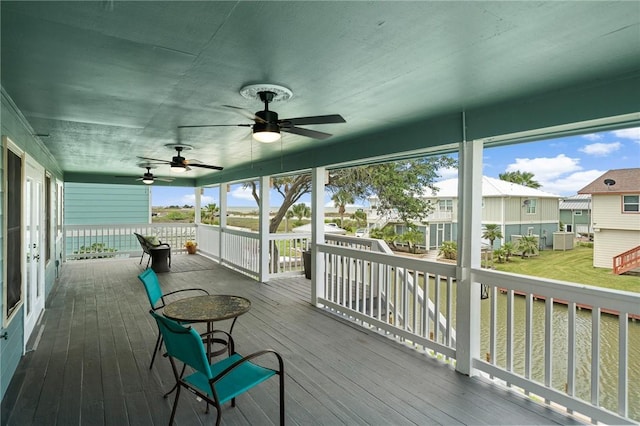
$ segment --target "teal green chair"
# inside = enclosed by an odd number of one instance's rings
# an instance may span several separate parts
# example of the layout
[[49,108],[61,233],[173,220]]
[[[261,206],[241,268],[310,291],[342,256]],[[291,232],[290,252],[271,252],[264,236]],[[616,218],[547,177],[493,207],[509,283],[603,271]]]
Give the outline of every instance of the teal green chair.
[[[156,311],[164,308],[167,302],[165,298],[168,296],[174,295],[185,292],[199,292],[206,295],[210,294],[205,289],[199,288],[194,288],[182,289],[165,293],[163,295],[157,275],[152,269],[148,268],[140,274],[139,273],[138,278],[143,284],[151,306],[152,311]],[[162,346],[162,337],[159,332],[155,345],[151,362],[149,368],[152,368],[157,354]]]
[[[279,384],[280,424],[284,425],[285,410],[284,401],[284,366],[282,357],[276,352],[272,350],[263,350],[244,357],[237,353],[232,339],[229,335],[230,356],[210,364],[202,338],[194,329],[182,325],[177,322],[150,311],[151,315],[155,318],[164,341],[167,352],[165,356],[169,358],[176,381],[176,394],[169,423],[170,426],[173,424],[180,395],[180,391],[183,387],[206,401],[208,410],[209,404],[214,406],[217,411],[216,426],[220,425],[221,419],[221,406],[230,401],[235,408],[235,398],[245,392],[274,376],[279,375]],[[257,357],[272,355],[276,358],[272,363],[278,365],[277,369],[265,367],[253,362]],[[194,371],[188,375],[184,376],[186,365]],[[176,361],[183,364],[180,373]]]

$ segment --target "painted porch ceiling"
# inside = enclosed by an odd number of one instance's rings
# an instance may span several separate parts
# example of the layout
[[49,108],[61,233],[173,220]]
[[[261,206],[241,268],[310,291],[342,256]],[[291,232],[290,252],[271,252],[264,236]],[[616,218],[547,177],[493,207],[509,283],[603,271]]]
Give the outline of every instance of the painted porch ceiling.
[[[164,145],[180,142],[194,147],[184,156],[224,167],[235,176],[257,176],[251,167],[265,161],[287,161],[283,169],[296,169],[295,158],[326,148],[337,163],[353,155],[351,141],[367,135],[391,130],[397,140],[415,130],[403,123],[502,103],[584,83],[639,73],[640,67],[640,2],[153,2],[56,2],[1,1],[1,84],[34,129],[58,162],[65,176],[79,176],[88,181],[141,173],[136,156],[170,159],[176,153]],[[269,106],[283,118],[341,113],[347,124],[301,126],[331,133],[334,137],[321,141],[285,133],[281,144],[260,144],[252,141],[248,127],[225,127],[176,131],[178,125],[251,123],[226,105],[238,106],[253,112],[264,109],[260,103],[240,97],[239,88],[255,83],[273,83],[288,87],[294,94],[292,99]],[[217,172],[194,168],[188,176],[213,181]],[[171,176],[167,165],[155,169],[156,176]]]

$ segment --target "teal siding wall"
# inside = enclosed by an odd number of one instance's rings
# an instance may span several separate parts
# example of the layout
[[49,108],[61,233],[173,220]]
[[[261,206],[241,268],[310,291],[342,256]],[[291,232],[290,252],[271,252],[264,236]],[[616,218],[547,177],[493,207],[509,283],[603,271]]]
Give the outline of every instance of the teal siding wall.
[[[10,98],[2,88],[0,88],[1,103],[0,108],[0,127],[2,136],[6,136],[44,167],[46,171],[50,173],[53,180],[58,179],[62,180],[62,173],[58,164],[41,141],[33,137],[34,132]],[[2,328],[1,332],[7,332],[8,339],[0,344],[0,398],[4,397],[7,388],[15,372],[21,357],[24,343],[24,331],[22,307],[6,328]],[[3,220],[4,216],[3,203],[0,203],[0,312],[4,312],[3,299],[3,280],[5,264],[4,260],[7,255],[3,252],[4,236],[6,231],[3,227]],[[55,281],[55,262],[53,258],[45,267],[45,289],[47,297]],[[3,153],[0,149],[0,177],[4,179],[3,160]],[[54,247],[57,259],[61,251],[61,246]],[[53,240],[51,244],[57,244]]]
[[150,213],[150,190],[147,185],[92,184],[80,183],[65,183],[64,210],[64,225],[124,224],[149,223]]

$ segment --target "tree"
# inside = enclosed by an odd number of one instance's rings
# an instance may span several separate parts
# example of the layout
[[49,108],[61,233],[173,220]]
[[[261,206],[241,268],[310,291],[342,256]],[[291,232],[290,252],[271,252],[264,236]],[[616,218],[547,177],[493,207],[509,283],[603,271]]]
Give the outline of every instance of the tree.
[[340,189],[336,192],[335,192],[331,198],[335,205],[338,209],[338,213],[340,217],[340,226],[343,226],[343,221],[346,210],[346,205],[351,204],[355,202],[353,195],[343,189]]
[[526,255],[534,255],[538,253],[538,242],[536,237],[532,235],[527,235],[521,237],[518,242],[518,249],[522,254],[522,258],[529,257]]
[[440,247],[438,254],[446,259],[455,260],[457,259],[457,243],[454,241],[444,241]]
[[418,230],[418,229],[415,225],[411,225],[407,227],[404,233],[400,235],[400,241],[407,243],[409,246],[410,252],[414,254],[417,252],[417,245],[420,243],[424,243],[425,239],[424,233]]
[[[379,213],[383,214],[393,211],[397,213],[405,223],[415,220],[421,220],[427,217],[432,208],[421,196],[426,188],[436,191],[433,183],[439,176],[437,169],[456,166],[455,158],[445,156],[406,160],[341,169],[330,171],[328,189],[333,193],[343,190],[353,196],[354,201],[358,199],[364,200],[373,195],[377,196],[380,201],[378,208]],[[270,221],[269,232],[274,234],[286,213],[304,194],[311,191],[311,176],[307,174],[273,178],[270,186],[284,197],[279,209]],[[259,206],[260,200],[257,189],[257,181],[247,182],[246,186],[251,188],[253,196]]]
[[390,162],[335,170],[330,174],[329,189],[335,192],[344,191],[352,195],[354,199],[365,200],[374,195],[378,197],[379,201],[377,208],[379,215],[395,212],[406,225],[416,220],[425,220],[433,208],[423,197],[425,189],[438,191],[433,182],[439,177],[438,169],[456,165],[455,159],[444,156]]
[[202,214],[202,219],[203,223],[207,223],[212,224],[214,223],[214,220],[219,211],[219,208],[216,203],[210,203],[203,209]]
[[[299,175],[273,178],[271,180],[271,187],[283,196],[283,201],[280,207],[274,216],[270,219],[269,230],[270,233],[276,233],[280,224],[286,213],[303,195],[311,191],[311,176],[308,174],[303,174]],[[260,205],[260,198],[257,189],[257,182],[251,181],[245,185],[251,188],[253,197],[257,204]]]
[[507,172],[499,174],[499,179],[501,180],[510,182],[525,186],[532,188],[540,188],[541,184],[533,179],[535,174],[528,172],[522,172],[518,170],[516,171]]
[[311,215],[311,211],[310,207],[303,203],[299,203],[299,204],[294,205],[291,210],[293,214],[293,216],[298,218],[298,222],[301,223],[303,218],[309,217]]
[[503,237],[499,224],[487,224],[483,233],[482,236],[483,239],[488,239],[490,242],[490,250],[493,251],[494,241],[497,239],[502,239]]
[[502,245],[501,250],[503,250],[504,255],[507,262],[509,261],[511,256],[512,256],[516,253],[517,249],[516,245],[512,242],[506,242]]
[[359,209],[351,215],[351,218],[356,221],[358,227],[365,227],[367,224],[367,216],[365,211],[361,209]]

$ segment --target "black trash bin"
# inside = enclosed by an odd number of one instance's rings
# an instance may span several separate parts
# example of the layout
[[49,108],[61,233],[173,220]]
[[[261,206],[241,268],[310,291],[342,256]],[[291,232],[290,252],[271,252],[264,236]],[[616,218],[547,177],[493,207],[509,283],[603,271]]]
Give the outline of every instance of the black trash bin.
[[302,253],[303,257],[303,265],[306,279],[311,279],[311,271],[312,267],[311,258],[311,252],[312,251],[308,250]]

